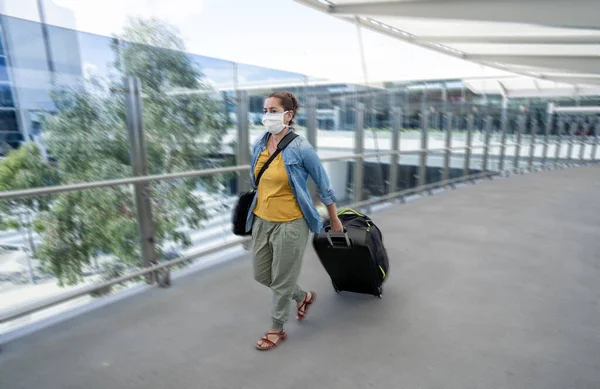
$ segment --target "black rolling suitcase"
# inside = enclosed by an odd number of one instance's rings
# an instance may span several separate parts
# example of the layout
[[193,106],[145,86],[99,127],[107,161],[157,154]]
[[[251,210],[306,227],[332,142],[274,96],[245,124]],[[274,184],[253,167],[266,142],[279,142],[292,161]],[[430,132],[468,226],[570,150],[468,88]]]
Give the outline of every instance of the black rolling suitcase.
[[336,292],[345,291],[382,296],[382,284],[387,278],[389,270],[389,261],[383,242],[381,232],[368,216],[349,209],[339,211],[339,217],[345,229],[344,233],[331,233],[329,219],[325,222],[322,230],[313,236],[313,246],[322,264],[332,279],[333,286]]

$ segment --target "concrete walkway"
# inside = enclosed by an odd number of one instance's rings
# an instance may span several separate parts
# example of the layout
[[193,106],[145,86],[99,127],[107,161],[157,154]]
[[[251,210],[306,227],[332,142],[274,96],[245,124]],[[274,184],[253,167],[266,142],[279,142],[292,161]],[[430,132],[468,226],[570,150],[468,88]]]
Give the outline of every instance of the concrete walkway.
[[312,248],[306,254],[301,285],[318,291],[320,298],[303,324],[292,322],[286,327],[290,338],[277,349],[263,354],[252,347],[267,326],[270,292],[253,281],[249,257],[180,280],[169,290],[154,289],[82,316],[7,345],[0,355],[0,389],[122,389],[303,388],[320,389],[383,388],[506,389],[600,388],[600,167],[590,167],[532,174],[491,181],[434,196],[372,216],[382,229],[393,266],[382,299],[349,294],[336,295]]

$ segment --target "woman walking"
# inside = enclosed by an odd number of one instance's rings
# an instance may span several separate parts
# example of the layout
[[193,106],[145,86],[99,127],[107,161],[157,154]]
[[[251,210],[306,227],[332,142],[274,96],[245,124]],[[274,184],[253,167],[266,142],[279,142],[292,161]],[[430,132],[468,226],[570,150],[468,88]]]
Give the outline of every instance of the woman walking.
[[[260,283],[268,287],[273,291],[272,322],[270,329],[256,344],[258,350],[268,350],[275,347],[287,337],[283,328],[288,318],[291,299],[297,303],[296,319],[301,320],[305,318],[311,305],[316,301],[317,295],[312,291],[307,292],[297,285],[302,263],[302,259],[310,232],[319,232],[322,227],[322,221],[312,201],[308,188],[308,176],[312,178],[318,189],[321,201],[326,205],[331,221],[331,231],[342,232],[343,226],[337,215],[335,194],[330,187],[328,178],[316,152],[305,138],[297,136],[280,152],[273,159],[260,178],[256,196],[250,208],[246,225],[247,232],[252,229],[254,278]],[[292,93],[278,92],[270,95],[265,101],[262,122],[266,129],[265,133],[255,144],[252,151],[251,177],[253,184],[265,164],[276,151],[280,141],[293,131],[293,121],[298,109],[298,102]]]

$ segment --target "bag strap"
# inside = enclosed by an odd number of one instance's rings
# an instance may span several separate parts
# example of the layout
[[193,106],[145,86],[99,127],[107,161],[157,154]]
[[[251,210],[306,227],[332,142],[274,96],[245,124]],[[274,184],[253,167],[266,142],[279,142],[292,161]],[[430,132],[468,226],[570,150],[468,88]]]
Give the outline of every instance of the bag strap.
[[360,217],[364,218],[368,228],[372,226],[372,220],[368,219],[368,217],[367,216],[352,209],[348,208],[345,208],[341,210],[336,214],[339,216],[350,213],[350,214],[354,214]]
[[260,181],[260,179],[265,171],[277,155],[283,151],[298,135],[294,132],[290,132],[279,142],[277,146],[277,150],[272,154],[265,164],[264,164],[259,172],[255,181],[255,188],[257,188]]

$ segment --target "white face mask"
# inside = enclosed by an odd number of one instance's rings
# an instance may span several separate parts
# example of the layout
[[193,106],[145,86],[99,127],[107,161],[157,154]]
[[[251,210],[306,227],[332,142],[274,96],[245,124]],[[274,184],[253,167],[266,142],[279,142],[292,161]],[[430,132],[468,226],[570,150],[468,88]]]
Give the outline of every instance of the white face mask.
[[277,134],[281,132],[285,127],[289,127],[284,123],[284,115],[290,111],[286,111],[282,113],[265,113],[262,119],[262,123],[266,128],[267,131],[273,134]]

